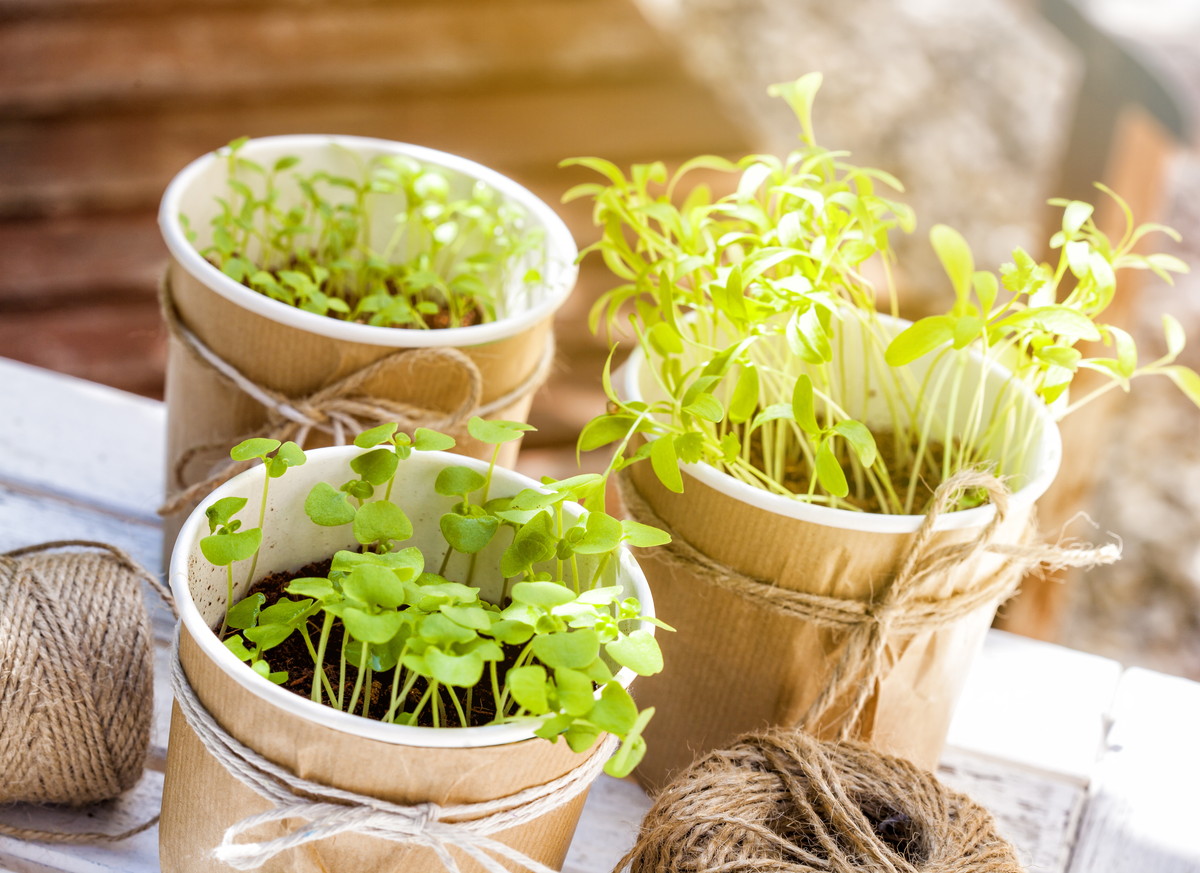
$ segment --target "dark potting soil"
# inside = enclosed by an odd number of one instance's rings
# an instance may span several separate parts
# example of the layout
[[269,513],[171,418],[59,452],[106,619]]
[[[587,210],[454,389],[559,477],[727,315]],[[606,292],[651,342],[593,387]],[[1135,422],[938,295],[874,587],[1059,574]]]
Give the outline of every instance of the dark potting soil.
[[[283,643],[268,651],[265,657],[272,671],[287,671],[288,677],[281,687],[305,698],[310,698],[315,669],[312,656],[299,632],[295,632]],[[308,577],[327,577],[332,563],[332,557],[326,560],[311,563],[295,571],[271,573],[254,583],[246,596],[261,593],[266,597],[263,609],[290,595],[284,590],[293,579]],[[488,672],[485,668],[483,680],[470,692],[469,726],[484,726],[495,719],[495,701]],[[378,720],[385,716],[389,707],[394,670],[373,672],[368,695],[369,705],[366,717]],[[340,621],[335,621],[328,640],[325,659],[325,674],[334,690],[338,691],[341,650],[345,631]],[[446,695],[454,693],[466,713],[468,696],[467,690],[442,685],[441,690],[444,700],[442,725],[459,726],[457,712]],[[348,704],[358,677],[357,667],[347,661],[343,689],[344,700]],[[505,659],[496,666],[501,679],[515,662],[522,647],[504,645]],[[425,679],[419,679],[409,693],[403,709],[413,709],[428,688]],[[318,617],[310,617],[305,628],[315,649],[320,636],[321,622]],[[426,705],[418,722],[420,726],[432,726],[432,706]],[[362,691],[354,713],[362,716]],[[323,689],[322,702],[331,703]],[[230,630],[227,637],[237,632]]]

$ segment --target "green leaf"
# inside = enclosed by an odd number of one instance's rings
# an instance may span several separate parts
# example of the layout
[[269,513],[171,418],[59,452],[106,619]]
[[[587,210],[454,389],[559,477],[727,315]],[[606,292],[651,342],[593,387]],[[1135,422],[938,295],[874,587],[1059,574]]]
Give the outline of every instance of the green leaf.
[[667,322],[658,322],[647,332],[646,337],[653,348],[663,356],[682,353],[684,346],[678,331]]
[[593,419],[587,423],[581,432],[577,444],[580,452],[586,452],[591,451],[625,438],[637,421],[637,417],[625,414],[613,415],[604,414]]
[[372,485],[379,486],[390,480],[395,474],[399,461],[397,454],[389,448],[379,448],[360,455],[351,460],[350,465],[352,470]]
[[541,511],[519,529],[512,542],[502,555],[500,565],[501,574],[507,578],[518,575],[527,570],[534,564],[549,559],[555,555],[557,539],[552,530],[552,523],[549,513]]
[[481,681],[485,661],[478,652],[469,652],[459,655],[446,653],[435,647],[431,647],[425,651],[425,660],[433,679],[450,686],[465,688],[473,687]]
[[356,540],[365,545],[377,542],[387,542],[391,540],[405,540],[413,534],[413,527],[405,513],[395,504],[389,501],[379,500],[364,505],[357,511],[353,523],[353,529]]
[[721,421],[725,413],[723,406],[717,398],[710,393],[701,392],[689,403],[682,408],[684,412],[714,423]]
[[1186,334],[1179,321],[1169,314],[1164,314],[1162,319],[1168,357],[1173,360],[1184,349],[1186,342]]
[[570,602],[575,599],[574,593],[563,585],[556,582],[535,581],[533,582],[520,582],[513,585],[511,594],[514,601],[549,609]]
[[282,444],[274,456],[266,461],[267,475],[273,478],[279,478],[291,467],[302,466],[306,461],[306,456],[302,449],[294,442],[289,441]]
[[247,530],[207,536],[200,541],[201,552],[211,564],[218,566],[226,566],[238,561],[248,559],[256,553],[262,543],[262,530],[257,528]]
[[820,428],[816,418],[814,404],[814,389],[811,377],[806,374],[801,374],[797,379],[793,390],[792,405],[792,414],[800,428],[811,436],[817,436],[820,432]]
[[683,493],[683,483],[672,438],[669,434],[650,441],[650,457],[652,468],[659,479],[665,487],[676,493]]
[[936,253],[952,283],[960,304],[967,299],[971,287],[974,270],[974,262],[970,248],[960,233],[947,225],[937,224],[931,229],[930,239]]
[[505,678],[505,683],[512,696],[521,707],[535,714],[543,714],[549,711],[547,672],[541,665],[529,665],[509,670]]
[[404,623],[404,617],[400,612],[388,611],[378,614],[373,614],[365,610],[348,606],[343,609],[340,616],[349,635],[360,642],[377,645],[387,643],[399,632]]
[[874,464],[877,457],[877,446],[874,438],[869,429],[860,422],[852,420],[843,420],[834,425],[833,430],[848,441],[863,467],[869,467]]
[[278,440],[266,438],[252,438],[240,443],[231,450],[230,455],[232,460],[240,462],[255,459],[264,459],[271,452],[279,448],[282,444]]
[[628,692],[617,683],[611,682],[604,687],[599,699],[592,709],[589,719],[596,727],[619,736],[624,735],[633,728],[638,718],[638,711],[636,705]]
[[216,532],[217,528],[228,524],[232,517],[246,505],[248,499],[241,497],[232,496],[218,499],[204,511],[208,520],[210,533]]
[[445,540],[456,551],[467,554],[476,554],[490,543],[499,527],[499,520],[493,516],[469,516],[456,513],[446,513],[440,519],[439,526]]
[[514,620],[505,619],[493,624],[488,633],[496,640],[507,645],[524,645],[532,637],[534,630],[530,625]]
[[1062,305],[1049,305],[1030,308],[1007,317],[999,324],[1003,326],[1019,330],[1038,329],[1061,336],[1071,341],[1098,341],[1101,337],[1098,329],[1092,320],[1082,313]]
[[893,338],[885,353],[885,360],[892,367],[903,366],[923,356],[953,339],[956,318],[946,315],[926,317],[917,321]]
[[413,434],[413,448],[419,451],[447,451],[455,446],[456,442],[453,437],[427,428],[418,427]]
[[758,407],[760,390],[760,381],[757,368],[750,366],[742,366],[733,393],[728,409],[728,417],[731,423],[738,424],[749,420]]
[[822,488],[830,494],[837,497],[845,497],[848,493],[848,483],[844,473],[830,445],[830,441],[826,439],[821,441],[816,451],[815,462],[818,481]]
[[1175,365],[1163,368],[1161,372],[1171,379],[1192,403],[1200,408],[1200,375],[1185,366]]
[[399,427],[396,422],[389,422],[362,432],[355,438],[354,445],[360,448],[372,448],[390,440]]
[[671,542],[671,537],[666,532],[654,527],[630,520],[622,520],[621,525],[625,542],[632,546],[639,547],[651,547],[665,544]]
[[318,600],[325,600],[336,593],[332,583],[327,578],[314,577],[294,578],[288,585],[285,591],[289,593]]
[[240,635],[233,635],[224,640],[223,643],[240,661],[248,661],[253,658],[255,653],[246,647],[244,641]]
[[532,644],[533,653],[541,662],[551,667],[576,669],[585,668],[599,656],[600,642],[597,632],[590,627],[566,632],[560,632],[534,637]]
[[440,606],[439,611],[448,618],[461,626],[478,631],[486,631],[491,629],[492,625],[491,613],[483,607],[478,605],[453,605],[448,604]]
[[1063,230],[1071,234],[1076,233],[1093,213],[1094,207],[1089,203],[1078,201],[1070,201],[1064,210],[1062,226]]
[[434,487],[436,493],[446,496],[454,496],[465,497],[471,493],[482,488],[487,482],[486,476],[466,466],[450,466],[442,469],[437,476]]
[[611,551],[619,546],[624,532],[620,521],[601,512],[590,512],[587,517],[584,537],[574,544],[574,551],[580,554],[600,554]]
[[523,422],[500,420],[486,420],[474,415],[468,422],[468,432],[475,439],[486,444],[496,445],[519,439],[525,432],[535,430],[533,426]]
[[586,675],[575,670],[561,668],[554,671],[555,682],[560,708],[568,714],[576,718],[586,716],[595,704],[593,683]]
[[342,590],[346,597],[361,604],[388,609],[399,608],[405,601],[405,588],[403,583],[391,569],[371,563],[357,565],[342,581]]
[[653,675],[663,670],[663,660],[659,646],[653,635],[645,630],[639,629],[626,636],[621,637],[605,646],[605,652],[617,663],[632,670],[639,675],[646,676]]
[[226,624],[230,627],[241,630],[253,627],[257,620],[261,607],[267,598],[261,593],[256,593],[241,600],[227,611]]
[[346,494],[336,489],[327,482],[318,482],[310,492],[305,501],[304,507],[307,515],[317,525],[333,527],[349,523],[355,519],[356,509],[348,502]]

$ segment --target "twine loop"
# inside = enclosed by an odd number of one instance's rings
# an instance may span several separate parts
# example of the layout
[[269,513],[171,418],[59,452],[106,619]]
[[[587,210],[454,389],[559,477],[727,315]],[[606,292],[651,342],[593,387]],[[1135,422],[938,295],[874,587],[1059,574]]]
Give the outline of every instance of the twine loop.
[[[421,426],[450,434],[462,434],[471,416],[488,417],[536,391],[549,377],[555,354],[553,334],[548,334],[542,356],[532,371],[513,389],[486,404],[482,402],[484,378],[475,362],[457,347],[401,348],[305,396],[293,397],[255,382],[207,346],[182,321],[174,305],[166,277],[160,287],[160,302],[169,336],[181,344],[196,361],[218,376],[223,383],[262,405],[266,419],[260,427],[232,439],[192,446],[177,459],[171,471],[173,491],[158,512],[165,517],[182,511],[253,463],[222,458],[203,480],[185,487],[186,470],[197,458],[228,450],[230,446],[255,436],[287,441],[292,440],[304,448],[314,432],[322,434],[334,445],[343,445],[364,429],[394,421],[407,433]],[[424,370],[442,367],[456,372],[463,387],[457,404],[449,410],[432,408],[398,399],[377,397],[366,393],[364,386],[381,373],[406,374],[409,379],[419,378]]]
[[[847,740],[877,684],[890,670],[886,653],[892,640],[945,627],[987,606],[998,606],[1016,591],[1022,576],[1039,565],[1054,569],[1111,564],[1121,557],[1116,543],[1093,547],[1070,544],[1053,545],[1035,542],[1035,525],[1032,519],[1018,543],[997,543],[996,535],[1010,513],[1010,493],[1000,480],[986,472],[969,470],[954,475],[937,488],[930,506],[894,577],[883,581],[870,600],[829,596],[782,588],[772,581],[751,577],[704,554],[657,514],[624,473],[618,476],[618,488],[623,505],[633,519],[665,530],[673,540],[647,554],[646,559],[682,566],[701,579],[763,608],[845,634],[842,649],[821,691],[797,725],[816,734],[830,721],[837,720],[837,739]],[[985,488],[996,511],[990,521],[968,542],[937,547],[934,538],[936,523],[962,492]],[[1002,558],[998,567],[967,589],[933,599],[921,594],[921,583],[985,553]],[[849,702],[834,715],[833,705],[847,697]]]
[[[269,802],[272,808],[234,823],[227,829],[213,857],[239,870],[253,870],[290,848],[348,832],[432,849],[447,873],[462,873],[450,849],[461,852],[489,873],[511,873],[504,860],[533,873],[556,873],[551,868],[498,840],[492,835],[534,820],[570,802],[590,786],[616,748],[617,738],[608,735],[581,765],[549,782],[488,801],[445,806],[429,802],[404,806],[304,779],[267,759],[229,734],[202,704],[190,684],[179,659],[177,640],[172,660],[172,686],[183,717],[207,750],[230,774]],[[256,826],[300,818],[307,823],[279,837],[257,842],[240,842],[239,837]]]
[[905,760],[880,754],[856,742],[823,743],[800,731],[777,729],[739,738],[729,749],[712,752],[689,767],[660,793],[642,825],[638,841],[617,869],[630,865],[631,873],[978,873],[1023,873],[1012,846],[999,836],[992,815],[965,796],[947,789],[931,774]]
[[[152,637],[139,583],[146,582],[173,608],[171,597],[161,582],[120,549],[103,543],[70,539],[31,546],[0,554],[0,715],[0,802],[52,803],[80,806],[111,799],[133,787],[143,775],[152,719],[153,667]],[[0,834],[48,842],[70,843],[121,840],[153,825],[157,818],[119,834],[51,832],[0,824]]]

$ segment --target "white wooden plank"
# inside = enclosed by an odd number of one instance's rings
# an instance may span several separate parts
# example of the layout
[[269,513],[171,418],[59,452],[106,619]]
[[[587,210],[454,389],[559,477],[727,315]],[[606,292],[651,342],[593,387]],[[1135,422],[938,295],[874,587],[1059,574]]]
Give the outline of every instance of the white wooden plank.
[[[0,871],[6,867],[18,871],[35,867],[68,873],[156,873],[158,869],[158,830],[155,826],[122,842],[73,845],[24,841],[0,836]],[[0,820],[15,826],[68,831],[119,832],[153,818],[160,808],[163,776],[157,771],[147,771],[141,782],[119,800],[81,810],[20,805],[0,808]]]
[[1038,773],[1020,765],[1014,765],[955,749],[948,749],[940,763],[937,776],[948,786],[969,796],[992,813],[1000,834],[1012,843],[1021,862],[1030,873],[1064,873],[1070,860],[1070,850],[1086,803],[1087,791],[1072,778]]
[[609,873],[635,843],[640,822],[650,808],[652,801],[633,779],[619,780],[602,774],[594,784],[586,802],[578,828],[563,867],[563,873]]
[[61,496],[96,506],[117,515],[154,523],[163,492],[165,410],[162,403],[9,360],[0,359],[0,396],[6,413],[0,419],[0,484],[11,484],[23,490]]
[[993,630],[987,636],[982,652],[971,670],[950,729],[947,744],[950,748],[1028,768],[1032,772],[1071,778],[1082,786],[1088,783],[1102,749],[1107,713],[1122,671],[1116,661]]
[[1198,873],[1200,869],[1200,801],[1196,792],[1200,783],[1200,684],[1140,669],[1130,669],[1122,678],[1112,710],[1113,721],[1107,750],[1098,767],[1090,801],[1070,869],[1071,873]]

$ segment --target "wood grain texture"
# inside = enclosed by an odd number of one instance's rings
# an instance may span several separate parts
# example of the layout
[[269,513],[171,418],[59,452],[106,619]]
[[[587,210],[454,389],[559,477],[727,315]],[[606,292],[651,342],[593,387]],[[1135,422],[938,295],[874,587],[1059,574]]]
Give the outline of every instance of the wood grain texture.
[[1105,753],[1096,769],[1090,800],[1069,873],[1197,873],[1200,869],[1200,830],[1197,823],[1197,787],[1200,783],[1200,684],[1140,669],[1129,669],[1122,678],[1112,710],[1112,724]]
[[441,93],[463,88],[495,90],[521,82],[607,80],[672,76],[662,42],[632,4],[613,0],[592,0],[584,15],[578,4],[550,1],[476,3],[467,15],[460,4],[309,5],[299,11],[295,6],[254,4],[224,7],[207,4],[171,9],[117,7],[13,20],[0,33],[0,77],[7,85],[0,97],[0,116],[43,117],[71,112],[93,115],[110,109],[151,108],[183,102],[289,98],[339,99],[349,92],[386,88]]
[[142,210],[156,204],[169,178],[193,159],[242,135],[255,137],[300,132],[372,136],[420,144],[464,156],[511,174],[548,173],[566,156],[596,154],[623,159],[631,155],[667,157],[703,151],[739,151],[744,137],[716,112],[713,98],[700,90],[676,82],[657,80],[544,88],[507,93],[404,94],[387,91],[372,95],[349,93],[334,101],[281,100],[201,106],[182,104],[150,114],[69,115],[42,121],[0,121],[0,217]]

